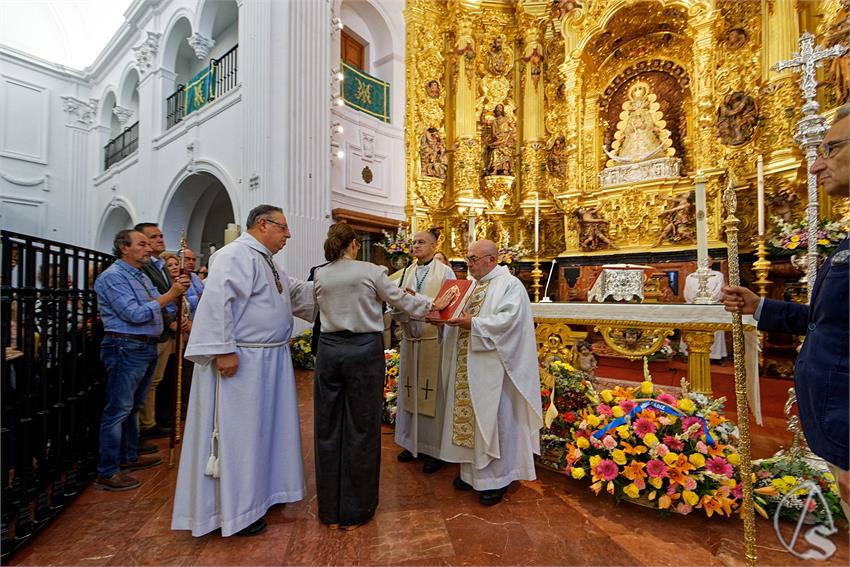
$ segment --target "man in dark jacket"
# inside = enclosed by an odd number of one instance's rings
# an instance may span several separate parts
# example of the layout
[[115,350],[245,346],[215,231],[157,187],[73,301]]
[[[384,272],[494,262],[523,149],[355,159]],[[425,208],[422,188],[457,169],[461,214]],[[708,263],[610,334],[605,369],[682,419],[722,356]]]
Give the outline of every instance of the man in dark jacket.
[[[755,315],[760,330],[806,335],[796,362],[795,381],[798,409],[806,439],[813,452],[827,461],[839,484],[845,514],[850,513],[847,504],[850,499],[850,478],[848,458],[848,414],[850,407],[848,400],[848,273],[850,253],[846,237],[834,253],[826,259],[817,274],[809,306],[761,298],[747,288],[730,286],[725,287],[723,301],[728,311]],[[834,121],[818,151],[818,158],[811,168],[827,194],[835,198],[847,197],[850,190],[850,105],[845,105],[838,110]]]

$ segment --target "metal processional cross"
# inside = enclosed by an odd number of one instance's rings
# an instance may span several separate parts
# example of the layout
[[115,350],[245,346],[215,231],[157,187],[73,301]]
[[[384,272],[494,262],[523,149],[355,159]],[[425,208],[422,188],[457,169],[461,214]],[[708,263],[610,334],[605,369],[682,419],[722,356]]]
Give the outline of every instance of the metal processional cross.
[[797,131],[795,135],[795,142],[806,153],[807,167],[807,237],[808,241],[807,266],[808,296],[810,301],[817,273],[817,245],[818,203],[817,177],[809,171],[817,158],[817,151],[828,128],[823,117],[819,113],[820,107],[815,99],[817,91],[816,69],[821,66],[824,60],[842,55],[848,48],[842,45],[836,45],[826,49],[817,49],[814,44],[815,36],[806,31],[799,40],[800,51],[793,54],[792,59],[776,63],[771,69],[778,72],[789,69],[800,73],[800,84],[805,102],[802,108],[803,117],[797,124]]

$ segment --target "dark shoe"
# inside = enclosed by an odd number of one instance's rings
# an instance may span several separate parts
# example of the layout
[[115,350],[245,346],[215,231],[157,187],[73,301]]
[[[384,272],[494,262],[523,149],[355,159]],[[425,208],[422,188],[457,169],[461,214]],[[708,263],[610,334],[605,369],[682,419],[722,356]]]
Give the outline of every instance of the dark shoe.
[[234,535],[242,537],[246,537],[258,535],[265,531],[267,527],[267,525],[264,519],[265,518],[261,518],[234,534]]
[[454,478],[452,483],[454,487],[458,490],[463,491],[468,491],[473,490],[473,486],[469,484],[462,480],[460,476]]
[[423,473],[428,474],[432,474],[440,470],[443,466],[445,464],[444,461],[426,455],[423,465]]
[[507,486],[499,489],[481,491],[479,499],[481,504],[487,506],[491,506],[496,504],[500,502],[506,492],[508,487]]
[[158,425],[154,425],[154,426],[140,431],[140,438],[153,438],[169,436],[172,429]]
[[157,453],[159,449],[156,445],[148,443],[140,443],[137,448],[137,453],[140,455],[150,454]]
[[98,477],[95,482],[95,487],[99,489],[110,491],[125,491],[134,489],[139,487],[141,483],[139,480],[119,472],[107,477]]
[[413,461],[417,459],[409,450],[404,450],[397,456],[397,460],[404,463]]
[[141,457],[134,461],[122,463],[119,464],[120,469],[141,470],[153,467],[162,464],[162,459],[158,457]]

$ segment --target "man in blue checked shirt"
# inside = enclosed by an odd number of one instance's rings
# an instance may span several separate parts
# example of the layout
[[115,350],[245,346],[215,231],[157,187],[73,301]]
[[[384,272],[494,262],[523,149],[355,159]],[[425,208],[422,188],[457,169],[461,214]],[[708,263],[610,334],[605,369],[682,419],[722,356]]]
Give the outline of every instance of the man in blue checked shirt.
[[111,491],[121,491],[137,488],[141,482],[121,471],[145,469],[162,463],[159,457],[139,457],[137,453],[138,434],[137,415],[144,404],[148,386],[157,361],[156,345],[163,330],[163,308],[179,299],[189,284],[188,276],[180,276],[165,293],[160,294],[141,268],[151,260],[151,244],[142,232],[129,229],[116,233],[112,252],[119,258],[96,279],[95,287],[105,332],[101,345],[101,358],[107,370],[106,401],[101,420],[99,444],[100,458],[97,468],[96,487]]
[[186,248],[183,250],[185,262],[185,267],[190,279],[190,285],[186,292],[186,297],[191,309],[191,313],[193,318],[204,289],[204,284],[200,277],[195,273],[196,265],[196,257],[194,253],[191,249]]

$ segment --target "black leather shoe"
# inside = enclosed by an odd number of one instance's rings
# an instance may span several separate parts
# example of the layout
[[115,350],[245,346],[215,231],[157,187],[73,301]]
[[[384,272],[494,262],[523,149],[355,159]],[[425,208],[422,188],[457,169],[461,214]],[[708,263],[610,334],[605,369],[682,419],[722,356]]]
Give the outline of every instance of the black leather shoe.
[[248,526],[237,532],[234,535],[242,537],[248,537],[258,535],[265,531],[267,527],[267,525],[263,517],[254,522]]
[[140,438],[151,438],[164,437],[170,435],[172,429],[158,425],[154,425],[154,426],[140,431]]
[[500,502],[506,492],[508,487],[507,486],[499,489],[481,491],[479,499],[481,504],[487,506],[491,506],[496,504]]
[[464,491],[468,491],[473,490],[473,486],[469,484],[462,480],[460,476],[456,476],[453,480],[452,484],[457,490]]
[[404,463],[407,462],[411,462],[417,459],[409,450],[404,450],[397,456],[397,460]]
[[423,465],[423,473],[428,474],[432,474],[436,472],[442,468],[445,463],[441,460],[426,455]]
[[137,448],[137,453],[140,455],[150,454],[157,453],[159,449],[156,445],[148,443],[140,443]]

